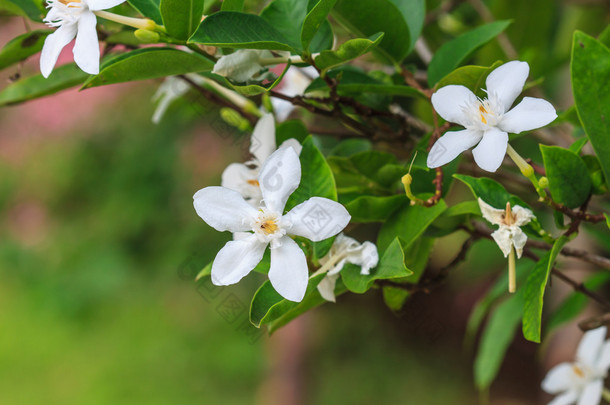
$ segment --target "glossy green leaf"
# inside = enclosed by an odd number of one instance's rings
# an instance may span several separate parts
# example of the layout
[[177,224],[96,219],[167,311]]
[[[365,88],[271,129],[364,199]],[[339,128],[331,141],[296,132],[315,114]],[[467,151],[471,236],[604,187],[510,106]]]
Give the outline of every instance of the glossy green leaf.
[[327,22],[327,17],[337,0],[319,0],[308,13],[303,22],[300,37],[302,48],[307,51],[314,37],[318,32],[323,23]]
[[272,25],[262,18],[255,15],[237,12],[220,11],[208,17],[200,24],[198,30],[190,37],[189,42],[216,46],[243,49],[261,49],[284,50],[294,52],[299,45],[291,42]]
[[426,207],[419,205],[408,205],[400,209],[396,212],[385,222],[380,231],[378,237],[377,245],[380,252],[384,252],[398,235],[407,247],[423,234],[430,224],[448,208],[443,200],[441,200],[435,205],[430,207]]
[[479,197],[488,204],[496,208],[501,209],[505,208],[508,201],[513,205],[519,205],[523,207],[529,207],[525,202],[518,197],[511,194],[499,183],[492,179],[483,177],[477,178],[465,175],[458,174],[454,174],[454,178],[458,179],[469,187],[475,197]]
[[370,275],[362,275],[360,266],[350,264],[346,264],[340,274],[344,284],[348,290],[360,294],[364,293],[374,284],[375,280],[384,280],[408,277],[414,273],[405,267],[405,255],[401,243],[398,238],[395,238],[380,258],[378,266],[370,271]]
[[84,82],[89,75],[85,73],[74,64],[69,64],[56,67],[47,80],[41,74],[20,79],[4,88],[0,93],[0,106],[15,104],[49,95],[78,85]]
[[341,65],[370,51],[374,47],[379,44],[383,37],[383,33],[378,33],[368,38],[358,38],[346,41],[346,42],[339,46],[337,50],[329,51],[322,51],[315,59],[316,66],[323,72],[333,67]]
[[21,10],[25,16],[29,17],[31,20],[40,22],[42,20],[42,16],[44,9],[43,2],[38,0],[7,0],[17,6]]
[[409,38],[409,48],[406,54],[408,54],[413,50],[415,43],[420,36],[425,22],[426,6],[425,0],[390,0],[399,10],[408,26],[410,35]]
[[525,301],[523,311],[523,334],[526,339],[540,344],[543,302],[544,294],[549,276],[554,265],[556,258],[568,240],[565,236],[561,236],[554,244],[550,251],[544,254],[536,264],[529,276],[523,289]]
[[163,24],[160,9],[160,0],[126,0],[143,16],[149,18],[156,22],[158,24]]
[[377,50],[387,61],[399,62],[407,56],[411,46],[411,36],[409,27],[400,9],[391,0],[338,0],[332,13],[336,20],[358,37],[368,37],[381,32],[385,34]]
[[433,56],[428,69],[428,84],[432,88],[437,82],[450,73],[471,55],[476,50],[494,38],[508,27],[511,21],[497,21],[491,23],[485,24],[459,36],[453,40],[444,43]]
[[223,1],[221,5],[221,10],[224,11],[235,11],[239,12],[243,11],[244,5],[245,0],[223,0]]
[[200,55],[193,53],[189,53],[172,48],[164,48],[150,47],[127,52],[103,63],[99,74],[91,77],[82,88],[88,88],[124,82],[149,79],[198,72],[210,71],[213,67],[213,62]]
[[163,22],[168,34],[174,38],[181,40],[186,40],[195,32],[201,21],[203,13],[204,0],[161,0],[160,6],[160,10]]
[[42,48],[44,41],[49,34],[53,32],[49,30],[34,30],[19,36],[8,42],[0,51],[0,70],[21,61],[39,52]]
[[522,315],[523,299],[523,293],[520,291],[503,302],[494,310],[484,331],[481,340],[474,364],[474,374],[476,386],[479,390],[483,390],[489,387],[497,375],[507,350],[515,334]]
[[485,81],[488,75],[496,68],[502,64],[502,62],[498,61],[488,67],[471,65],[460,67],[445,76],[438,82],[437,87],[440,88],[449,85],[461,85],[466,87],[479,96],[484,96],[484,92],[482,90],[485,86]]
[[546,176],[549,181],[549,187],[553,200],[572,208],[578,207],[587,200],[591,192],[592,185],[586,164],[580,156],[570,150],[555,146],[540,145],[540,149],[542,154],[546,171]]
[[602,166],[606,179],[610,179],[610,50],[597,40],[577,30],[574,35],[574,39],[572,51],[571,72],[572,86],[575,104],[579,118]]
[[285,141],[289,139],[294,138],[302,144],[309,135],[309,132],[302,120],[295,119],[282,122],[276,125],[276,144],[281,145]]
[[[250,320],[253,325],[258,327],[282,317],[290,311],[298,307],[301,303],[290,301],[285,299],[278,293],[273,288],[270,282],[266,280],[256,292],[252,300],[250,310]],[[316,287],[326,275],[322,274],[309,279],[309,283],[305,295],[306,298],[311,294],[316,293]]]
[[384,286],[382,290],[383,296],[384,301],[387,307],[394,312],[397,312],[401,310],[410,294],[406,289],[398,287],[388,286]]
[[344,205],[352,217],[351,222],[360,222],[364,223],[369,222],[383,222],[395,211],[400,207],[409,203],[409,202],[405,195],[401,194],[402,195],[386,196],[360,196],[352,200]]

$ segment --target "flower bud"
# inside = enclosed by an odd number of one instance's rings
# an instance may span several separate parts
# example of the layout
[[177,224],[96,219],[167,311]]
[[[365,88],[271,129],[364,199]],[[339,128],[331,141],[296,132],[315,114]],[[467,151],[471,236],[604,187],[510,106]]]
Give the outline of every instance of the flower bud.
[[548,178],[544,176],[539,179],[539,186],[544,189],[544,188],[548,188],[549,184]]
[[151,30],[142,29],[139,29],[135,30],[134,34],[139,41],[143,43],[155,43],[159,42],[160,36],[157,32],[149,31]]
[[237,112],[235,110],[228,108],[222,108],[220,111],[220,115],[223,120],[230,125],[242,131],[247,131],[250,127],[250,123]]

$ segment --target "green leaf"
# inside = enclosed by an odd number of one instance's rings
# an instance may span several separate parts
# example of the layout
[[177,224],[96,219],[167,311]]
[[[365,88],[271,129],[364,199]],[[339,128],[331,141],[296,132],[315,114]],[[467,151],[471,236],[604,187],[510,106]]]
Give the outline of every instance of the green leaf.
[[241,94],[249,97],[259,95],[267,92],[271,90],[277,86],[282,80],[284,76],[292,64],[289,61],[285,66],[280,76],[279,76],[272,82],[265,84],[250,84],[242,85],[233,83],[226,78],[222,76],[210,73],[205,75],[219,82],[223,83],[225,87],[231,88]]
[[31,20],[40,22],[42,19],[42,14],[44,10],[43,6],[42,1],[34,0],[7,0],[16,5],[19,9],[23,11],[24,15],[30,18]]
[[323,72],[333,67],[338,66],[358,57],[370,51],[374,47],[378,45],[384,36],[382,33],[378,33],[368,38],[360,38],[349,40],[342,44],[337,50],[329,51],[323,51],[315,59],[316,66]]
[[444,43],[434,55],[430,63],[428,70],[428,83],[431,88],[441,79],[450,73],[472,54],[476,50],[494,38],[508,27],[511,22],[506,20],[485,24],[459,36],[453,40]]
[[375,280],[384,280],[408,277],[414,273],[405,267],[405,255],[401,243],[398,238],[395,238],[383,254],[380,259],[378,266],[370,271],[370,275],[362,275],[360,266],[350,264],[346,264],[340,273],[344,284],[349,291],[360,294],[364,293],[374,284]]
[[35,30],[19,36],[8,42],[0,51],[0,69],[3,69],[9,66],[25,59],[37,53],[41,50],[46,38],[53,31],[47,30]]
[[382,56],[391,62],[401,62],[407,55],[411,46],[411,36],[409,27],[400,9],[391,0],[338,0],[332,13],[336,20],[358,37],[368,37],[381,32],[386,33],[377,49]]
[[309,132],[302,120],[295,119],[291,120],[285,121],[276,125],[276,144],[281,145],[285,141],[292,138],[296,139],[299,143],[303,143],[308,136],[309,136]]
[[420,36],[425,22],[426,6],[425,0],[390,0],[399,10],[408,26],[410,35],[409,38],[409,47],[407,53],[408,54],[413,50],[415,43]]
[[185,52],[172,48],[164,48],[150,47],[127,52],[107,61],[102,66],[99,74],[91,77],[84,85],[82,89],[137,80],[142,80],[198,72],[210,71],[213,67],[213,62],[198,54]]
[[557,202],[565,205],[570,208],[576,208],[586,201],[590,194],[592,185],[586,164],[577,154],[567,149],[555,146],[540,145],[540,147],[546,171],[546,176],[549,181],[549,188],[553,199]]
[[503,302],[495,309],[483,333],[474,364],[474,374],[476,386],[480,390],[485,390],[493,381],[497,375],[507,350],[515,334],[522,315],[523,299],[523,294],[520,290],[519,292]]
[[160,10],[163,22],[168,34],[173,37],[180,40],[186,40],[195,32],[201,21],[203,13],[204,0],[161,0],[160,6]]
[[540,344],[541,330],[541,323],[543,304],[543,299],[548,279],[557,257],[564,245],[568,242],[568,238],[562,236],[554,242],[552,249],[543,256],[539,260],[528,277],[524,290],[524,297],[525,301],[523,311],[523,334],[526,339]]
[[448,85],[461,85],[466,87],[479,96],[484,96],[484,92],[482,90],[487,76],[496,68],[502,64],[501,60],[488,67],[471,65],[460,67],[456,69],[441,79],[436,87],[441,88]]
[[[300,303],[291,301],[285,299],[278,293],[273,288],[270,281],[266,281],[256,292],[252,300],[250,310],[250,320],[253,325],[258,327],[278,319],[286,314],[300,305]],[[306,298],[314,291],[319,283],[327,275],[321,274],[309,279],[308,286],[305,295]]]
[[220,11],[208,17],[200,24],[198,30],[190,37],[189,42],[215,46],[243,49],[261,49],[284,50],[293,52],[299,47],[298,44],[292,43],[273,26],[264,19],[255,15],[237,12]]
[[510,202],[512,206],[517,205],[528,208],[530,207],[522,200],[518,197],[511,194],[499,183],[492,179],[483,177],[479,178],[475,178],[470,176],[458,174],[454,174],[453,177],[459,180],[468,186],[476,198],[479,197],[488,204],[498,209],[504,209],[507,202]]
[[572,51],[571,72],[572,86],[575,103],[579,118],[602,166],[606,179],[610,179],[610,50],[598,41],[579,31],[575,31]]
[[350,222],[359,222],[363,223],[372,222],[383,222],[395,211],[402,206],[408,204],[408,200],[404,194],[403,195],[385,196],[360,196],[345,204],[345,207],[352,217]]
[[142,16],[152,19],[155,23],[159,24],[163,24],[160,9],[160,0],[127,0]]
[[387,307],[394,312],[397,312],[401,310],[410,294],[406,289],[398,287],[388,286],[384,286],[382,290],[384,301]]
[[302,47],[307,52],[314,37],[324,22],[327,22],[327,17],[337,0],[319,0],[309,12],[305,18],[302,24],[300,39]]
[[15,104],[52,94],[81,84],[89,75],[85,73],[74,64],[67,64],[55,68],[53,73],[47,80],[41,74],[21,79],[5,87],[0,93],[0,107],[8,105]]
[[245,0],[223,0],[222,4],[221,5],[221,11],[235,11],[239,12],[243,11],[244,5]]
[[445,211],[447,207],[444,200],[440,200],[436,205],[430,207],[426,207],[419,205],[408,205],[397,211],[385,222],[380,231],[378,237],[377,245],[380,252],[384,252],[390,245],[397,235],[401,238],[406,248],[423,234],[430,224],[440,215]]

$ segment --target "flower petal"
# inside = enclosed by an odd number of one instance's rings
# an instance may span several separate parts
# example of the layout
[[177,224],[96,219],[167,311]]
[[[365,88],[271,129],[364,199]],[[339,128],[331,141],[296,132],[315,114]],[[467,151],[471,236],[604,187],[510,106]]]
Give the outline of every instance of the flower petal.
[[516,251],[518,259],[522,257],[523,249],[527,241],[527,236],[520,228],[516,226],[512,226],[511,229],[512,237],[512,241]]
[[318,197],[313,197],[298,205],[285,215],[282,219],[288,223],[290,227],[287,232],[291,235],[301,236],[315,242],[323,240],[333,236],[342,231],[349,222],[351,217],[345,207],[339,203],[326,198]]
[[97,21],[95,14],[89,11],[83,11],[78,21],[78,30],[75,43],[73,50],[74,60],[81,69],[87,73],[92,74],[99,74],[99,69],[100,51],[96,28]]
[[508,134],[502,131],[494,127],[484,132],[483,138],[476,148],[473,149],[473,156],[478,166],[484,170],[491,172],[495,172],[501,165],[507,150],[508,140]]
[[219,231],[225,231],[238,232],[251,230],[250,222],[257,216],[257,210],[248,204],[238,192],[223,187],[213,186],[199,190],[194,196],[194,206],[197,213],[208,225]]
[[490,73],[486,80],[487,93],[490,99],[495,99],[504,108],[503,112],[508,111],[522,90],[527,78],[529,74],[529,66],[526,62],[516,61],[511,61],[500,66]]
[[589,331],[585,333],[578,347],[576,355],[577,361],[592,368],[594,367],[599,357],[606,336],[607,328],[604,326]]
[[511,233],[507,227],[502,226],[491,234],[492,237],[499,247],[503,253],[506,258],[509,255],[513,245],[511,238]]
[[221,183],[222,186],[236,191],[241,194],[244,199],[253,206],[257,207],[260,205],[262,198],[260,187],[258,183],[258,170],[249,168],[245,165],[240,163],[232,163],[222,172]]
[[250,152],[256,159],[258,164],[260,165],[276,150],[275,127],[274,115],[268,113],[262,116],[256,124],[251,137]]
[[512,212],[515,217],[515,225],[520,227],[529,223],[535,217],[533,213],[530,209],[526,208],[517,205],[512,208]]
[[46,78],[50,75],[63,48],[72,41],[76,34],[77,30],[77,24],[69,24],[67,25],[63,25],[57,29],[54,33],[49,35],[45,40],[40,59],[40,66],[41,74]]
[[588,383],[585,387],[579,399],[577,405],[597,405],[601,402],[603,387],[603,379],[599,378]]
[[309,278],[306,257],[301,249],[294,240],[284,235],[279,241],[280,246],[271,249],[271,262],[268,275],[271,283],[274,288],[281,296],[290,301],[299,302],[303,300],[307,287]]
[[500,225],[504,223],[503,221],[504,217],[506,211],[502,209],[497,209],[488,204],[479,197],[478,200],[479,206],[481,210],[482,215],[485,219],[491,223],[496,225]]
[[291,138],[286,140],[280,145],[278,149],[286,147],[292,147],[299,156],[302,150],[302,146],[300,142],[296,139],[295,138]]
[[602,348],[601,353],[598,360],[596,370],[601,374],[605,375],[610,367],[610,339],[603,344]]
[[576,390],[570,390],[561,395],[557,396],[555,399],[548,403],[548,405],[567,405],[574,404],[578,398],[578,391]]
[[262,66],[258,62],[261,57],[272,56],[268,51],[245,49],[240,49],[228,55],[222,56],[216,63],[212,71],[214,73],[228,78],[237,82],[246,82],[252,79],[258,73],[262,70]]
[[125,2],[125,0],[87,0],[87,2],[89,9],[93,11],[109,9],[114,7]]
[[464,86],[458,85],[450,85],[441,88],[432,95],[431,101],[436,112],[444,119],[449,122],[457,123],[463,125],[469,121],[463,111],[463,107],[477,101],[476,96],[469,89]]
[[339,274],[332,274],[334,275],[329,274],[321,280],[317,287],[318,291],[322,297],[327,301],[332,302],[336,302],[336,298],[334,292],[334,291]]
[[284,148],[276,151],[265,161],[260,171],[259,177],[259,181],[262,194],[266,207],[279,213],[283,212],[286,202],[291,194],[295,191],[300,182],[301,176],[301,167],[299,157],[293,148]]
[[557,365],[548,372],[541,384],[541,388],[546,392],[550,394],[557,394],[557,393],[569,390],[573,387],[577,378],[573,370],[573,363],[564,362]]
[[554,121],[557,117],[555,109],[548,101],[538,98],[525,97],[519,104],[505,114],[497,127],[506,132],[518,134],[524,131],[528,131],[542,127]]
[[448,163],[457,157],[462,152],[476,145],[482,138],[484,132],[466,129],[466,130],[447,132],[435,142],[428,155],[427,162],[427,166],[430,168],[434,168],[442,166]]
[[237,283],[253,269],[262,260],[267,244],[260,242],[253,233],[249,237],[242,239],[227,242],[225,246],[219,251],[212,265],[211,274],[211,280],[214,285],[229,285]]

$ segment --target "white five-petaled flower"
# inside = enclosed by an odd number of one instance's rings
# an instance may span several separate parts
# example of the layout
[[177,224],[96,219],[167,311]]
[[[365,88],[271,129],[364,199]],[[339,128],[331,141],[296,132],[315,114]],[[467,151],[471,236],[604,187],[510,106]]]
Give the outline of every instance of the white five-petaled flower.
[[529,66],[526,62],[512,61],[500,66],[490,73],[486,80],[487,99],[479,99],[466,87],[459,85],[450,85],[441,88],[432,95],[431,101],[437,113],[447,121],[465,126],[465,130],[445,133],[433,146],[428,156],[427,165],[431,168],[439,167],[451,161],[464,151],[477,145],[473,150],[474,159],[478,166],[487,171],[494,172],[499,168],[506,153],[508,142],[508,133],[519,133],[539,128],[552,122],[557,116],[555,109],[550,103],[542,99],[526,97],[511,110],[512,105],[522,90],[529,73]]
[[76,37],[73,51],[75,63],[85,72],[91,74],[99,74],[99,63],[100,53],[96,28],[97,22],[94,12],[115,7],[126,0],[46,0],[49,12],[43,21],[51,27],[59,27],[56,31],[45,39],[40,60],[41,73],[46,79],[52,71],[63,48],[67,45]]
[[523,249],[527,241],[527,235],[519,228],[529,223],[534,217],[532,211],[526,208],[519,206],[511,207],[508,202],[505,210],[494,208],[479,198],[478,202],[483,216],[486,220],[495,225],[499,225],[499,229],[493,232],[491,235],[502,251],[505,257],[509,255],[513,247],[515,248],[518,258],[522,257]]
[[328,301],[335,302],[335,296],[334,292],[336,283],[341,271],[346,263],[350,263],[361,266],[361,274],[366,275],[370,274],[370,269],[377,266],[379,259],[377,248],[373,243],[367,241],[361,244],[352,238],[340,233],[335,239],[329,253],[319,261],[324,266],[329,265],[331,266],[326,275],[321,281],[317,288],[321,296]]
[[[222,186],[239,192],[244,198],[248,202],[253,206],[258,207],[262,198],[261,190],[258,178],[261,167],[266,160],[276,149],[275,124],[273,114],[265,114],[257,123],[252,134],[249,151],[254,156],[251,160],[245,163],[232,163],[223,171],[221,184]],[[290,138],[281,144],[280,148],[291,146],[299,155],[302,148],[301,144],[295,139]]]
[[586,405],[598,405],[601,400],[604,380],[610,367],[610,340],[605,340],[607,327],[601,327],[585,333],[578,347],[576,355],[576,361],[572,363],[565,362],[559,364],[549,371],[541,385],[543,390],[550,394],[560,394],[548,405],[567,405],[571,404]]
[[194,194],[194,206],[197,213],[206,223],[219,231],[242,232],[252,232],[249,236],[228,242],[218,253],[213,263],[211,271],[211,279],[214,285],[230,285],[236,283],[249,273],[261,260],[268,244],[271,248],[271,261],[268,276],[272,285],[278,293],[288,300],[299,302],[303,299],[308,283],[309,276],[306,256],[298,245],[289,235],[299,236],[315,241],[320,241],[336,235],[346,226],[351,217],[345,208],[340,204],[327,198],[313,197],[298,205],[287,213],[283,213],[286,202],[299,185],[301,177],[301,168],[298,155],[290,146],[278,150],[269,157],[262,166],[258,180],[260,184],[263,200],[261,206],[257,209],[248,204],[238,192],[224,187],[207,187]]
[[264,59],[273,58],[272,54],[269,50],[246,49],[240,49],[230,54],[220,57],[214,66],[212,73],[214,73],[240,83],[255,80],[263,80],[266,76],[259,76],[264,67],[260,60]]

